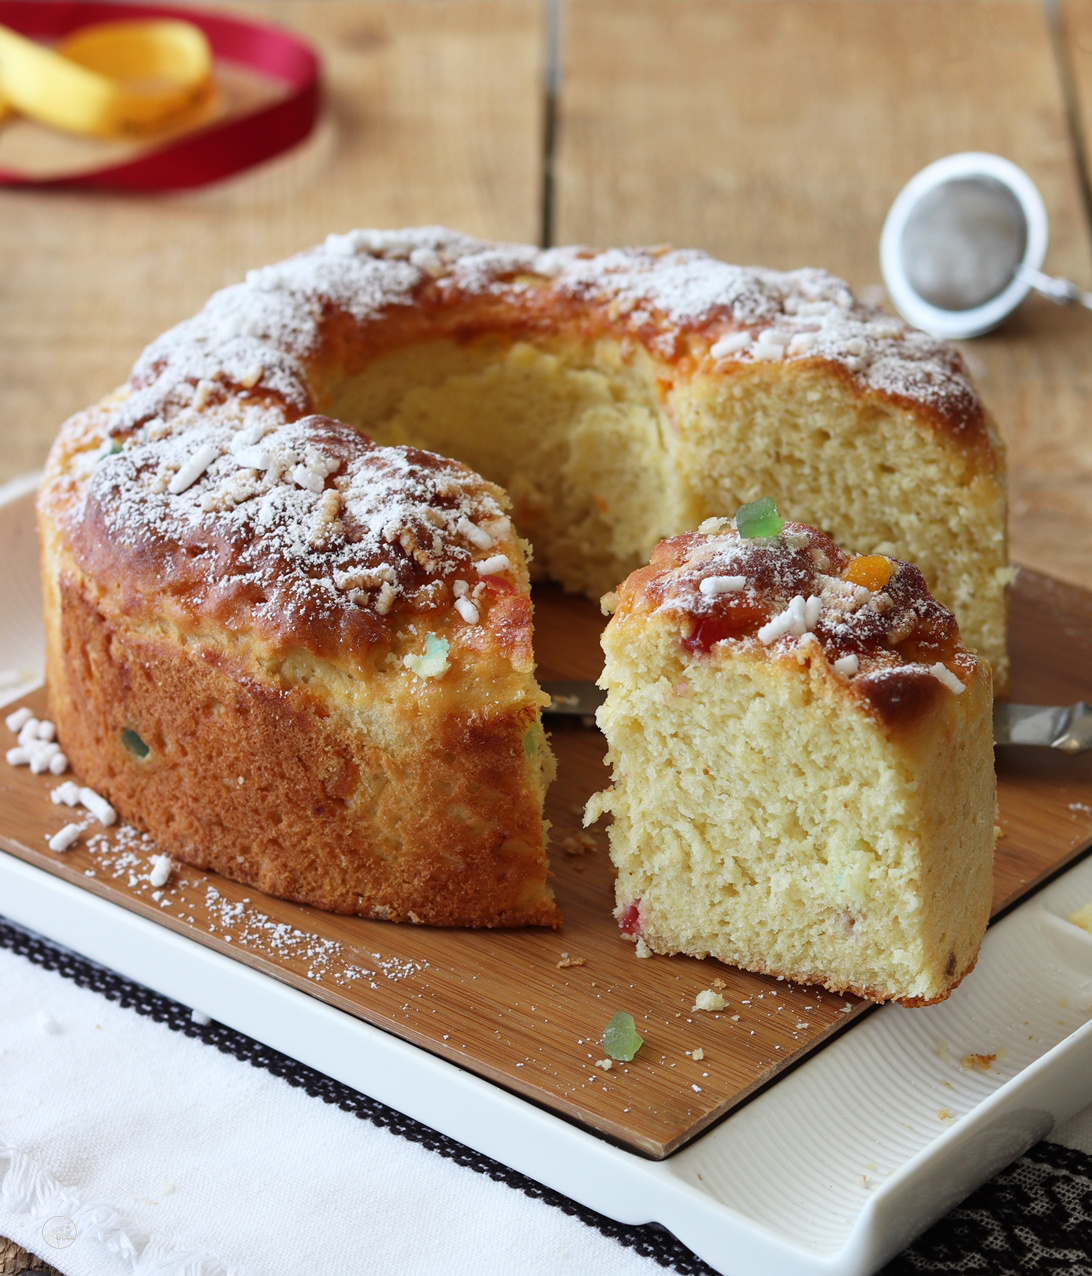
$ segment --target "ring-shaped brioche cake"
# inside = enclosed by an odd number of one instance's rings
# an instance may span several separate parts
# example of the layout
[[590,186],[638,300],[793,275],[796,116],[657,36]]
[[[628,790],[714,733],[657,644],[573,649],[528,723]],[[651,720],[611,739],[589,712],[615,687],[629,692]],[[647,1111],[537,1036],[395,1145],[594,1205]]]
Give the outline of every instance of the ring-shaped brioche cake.
[[548,885],[542,801],[554,765],[541,726],[524,537],[534,544],[536,572],[596,597],[645,562],[655,543],[763,495],[852,550],[912,560],[1004,686],[1006,551],[1002,448],[956,351],[857,301],[842,282],[816,269],[782,273],[729,266],[696,251],[551,249],[486,243],[438,229],[332,235],[323,246],[251,274],[146,348],[124,388],[66,422],[51,452],[39,501],[51,713],[77,772],[174,856],[282,896],[343,912],[436,924],[503,926],[560,922]]

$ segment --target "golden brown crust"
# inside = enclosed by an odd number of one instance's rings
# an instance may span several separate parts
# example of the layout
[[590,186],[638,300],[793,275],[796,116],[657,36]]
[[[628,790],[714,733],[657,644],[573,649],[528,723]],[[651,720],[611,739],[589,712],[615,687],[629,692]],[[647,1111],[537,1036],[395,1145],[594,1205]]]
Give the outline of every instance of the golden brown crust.
[[913,565],[879,555],[848,555],[820,531],[802,524],[786,523],[780,537],[742,539],[728,520],[711,520],[706,530],[671,538],[655,548],[650,565],[633,573],[617,590],[617,608],[611,623],[616,629],[658,613],[678,625],[679,642],[689,658],[704,659],[723,643],[734,650],[804,663],[818,657],[838,673],[848,695],[892,732],[918,731],[956,693],[986,674],[985,668],[961,642],[955,618],[931,596],[920,571]]
[[[502,555],[513,541],[503,493],[458,463],[412,448],[380,448],[342,423],[312,415],[263,434],[255,444],[231,451],[239,432],[214,424],[127,445],[94,461],[81,490],[72,490],[69,464],[47,482],[40,508],[60,523],[77,565],[133,619],[166,613],[183,625],[209,621],[282,650],[295,645],[326,659],[358,660],[372,648],[390,649],[392,632],[409,614],[438,617],[451,613],[454,580],[464,578],[476,587],[475,560],[486,556],[468,532]],[[215,454],[200,483],[173,494],[169,482],[203,446]],[[492,575],[492,584],[512,584],[521,569],[513,560]],[[281,462],[281,473],[238,464],[240,458]],[[510,630],[511,616],[497,617]],[[494,538],[485,527],[501,528]]]
[[777,360],[780,372],[821,367],[863,397],[907,409],[920,426],[944,434],[992,473],[997,467],[996,441],[958,351],[853,298],[845,283],[819,270],[773,271],[732,266],[693,250],[553,248],[481,242],[434,227],[415,231],[351,232],[278,265],[251,273],[246,282],[215,295],[202,313],[155,341],[138,362],[129,384],[134,392],[114,423],[117,434],[186,406],[202,383],[210,400],[278,401],[291,416],[318,409],[330,376],[350,375],[382,352],[430,339],[473,340],[484,335],[500,341],[537,337],[590,340],[603,335],[645,347],[663,367],[665,395],[673,383],[715,370],[720,376],[745,376]]
[[[80,778],[107,795],[125,820],[151,833],[158,845],[188,864],[218,872],[278,896],[339,912],[437,925],[478,926],[559,925],[561,918],[547,885],[541,801],[524,762],[524,739],[535,728],[536,706],[494,716],[450,713],[437,722],[396,721],[391,724],[399,745],[386,747],[363,737],[343,715],[304,686],[283,687],[225,667],[222,653],[198,648],[181,652],[167,641],[136,637],[104,615],[72,580],[61,580],[61,649],[50,673],[51,711]],[[122,732],[135,731],[151,752],[142,761],[123,745]]]

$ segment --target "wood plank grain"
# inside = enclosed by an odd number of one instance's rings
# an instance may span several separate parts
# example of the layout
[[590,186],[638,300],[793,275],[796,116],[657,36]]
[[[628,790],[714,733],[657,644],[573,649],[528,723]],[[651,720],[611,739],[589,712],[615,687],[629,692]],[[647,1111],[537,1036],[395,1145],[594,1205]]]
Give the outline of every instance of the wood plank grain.
[[1074,113],[1078,144],[1087,170],[1092,163],[1092,0],[1060,0],[1055,9],[1057,33],[1069,81],[1070,105]]
[[[102,832],[91,822],[79,845],[62,856],[47,851],[44,841],[73,815],[47,800],[56,778],[0,767],[0,847],[46,870],[367,1020],[646,1155],[661,1157],[677,1149],[870,1009],[866,1003],[685,957],[639,960],[613,921],[612,875],[602,833],[578,841],[583,803],[607,782],[602,735],[572,723],[555,726],[552,739],[560,770],[548,796],[552,866],[566,921],[561,931],[469,932],[399,926],[342,917],[276,900],[216,876],[179,866],[161,895],[147,881],[153,847],[132,830]],[[1005,750],[1000,761],[1001,838],[995,870],[995,908],[1005,908],[1092,842],[1092,755],[1072,759],[1026,749]],[[1014,593],[1012,650],[1016,693],[1065,701],[1092,694],[1092,594],[1024,572]],[[548,588],[536,590],[536,644],[542,676],[588,678],[599,667],[598,635],[604,620],[592,604]],[[631,1064],[598,1070],[603,1028],[617,1010],[632,1012],[646,1043]],[[728,1008],[714,1015],[693,1010],[695,995],[720,977]],[[42,692],[27,701],[43,712]]]
[[[822,265],[864,289],[879,289],[878,242],[885,214],[902,185],[926,163],[960,150],[1002,153],[1029,171],[1044,196],[1052,224],[1046,268],[1092,285],[1092,259],[1059,82],[1047,30],[1036,0],[694,0],[572,0],[567,9],[564,77],[559,109],[557,237],[561,241],[664,243],[700,247],[729,260],[781,267]],[[1013,559],[1092,587],[1092,362],[1087,358],[1092,316],[1031,298],[997,334],[964,344],[972,369],[1009,445]]]
[[[281,24],[310,39],[322,56],[326,106],[318,129],[302,147],[257,169],[202,191],[165,197],[0,190],[0,482],[39,465],[62,420],[119,384],[146,343],[199,308],[212,291],[240,278],[248,268],[266,264],[351,227],[441,223],[488,237],[534,241],[539,226],[541,122],[539,7],[535,0],[269,0],[231,7],[233,12]],[[226,72],[220,76],[238,104],[261,96],[263,86]],[[57,163],[62,142],[55,142],[47,159]]]

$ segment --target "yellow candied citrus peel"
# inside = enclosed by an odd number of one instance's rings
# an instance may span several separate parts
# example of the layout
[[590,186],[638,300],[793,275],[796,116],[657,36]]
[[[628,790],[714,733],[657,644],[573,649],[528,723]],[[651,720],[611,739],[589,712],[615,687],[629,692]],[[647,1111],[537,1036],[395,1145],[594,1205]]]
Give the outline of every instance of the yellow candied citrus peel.
[[889,581],[895,569],[895,563],[890,559],[881,555],[862,555],[852,558],[845,571],[844,578],[851,583],[862,586],[873,592],[883,589]]

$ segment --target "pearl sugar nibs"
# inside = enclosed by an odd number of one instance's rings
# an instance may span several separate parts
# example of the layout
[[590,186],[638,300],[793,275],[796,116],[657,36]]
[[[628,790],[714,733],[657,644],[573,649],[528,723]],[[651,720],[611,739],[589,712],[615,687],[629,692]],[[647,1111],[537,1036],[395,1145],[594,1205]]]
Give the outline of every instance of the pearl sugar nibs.
[[77,839],[82,831],[82,827],[75,823],[69,823],[48,839],[48,845],[51,851],[62,853],[68,850]]
[[165,854],[153,856],[151,863],[152,867],[148,882],[155,888],[160,888],[166,884],[173,869],[173,865],[170,856]]
[[27,766],[35,774],[41,774],[47,771],[56,776],[63,775],[68,768],[68,760],[55,741],[56,731],[55,725],[48,719],[38,720],[25,705],[5,717],[5,724],[17,737],[17,745],[6,751],[5,757],[10,766]]

